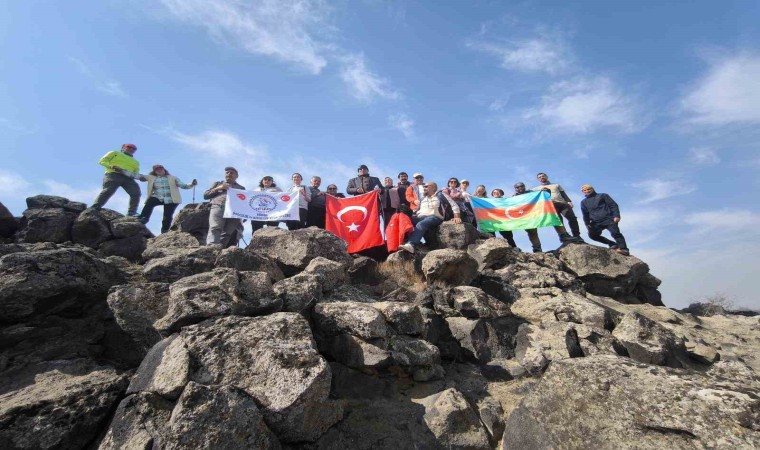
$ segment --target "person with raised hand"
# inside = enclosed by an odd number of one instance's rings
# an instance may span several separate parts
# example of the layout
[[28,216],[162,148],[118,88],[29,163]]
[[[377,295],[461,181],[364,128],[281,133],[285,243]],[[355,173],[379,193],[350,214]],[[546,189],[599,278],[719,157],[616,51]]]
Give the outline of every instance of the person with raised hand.
[[174,212],[181,202],[181,197],[179,189],[190,189],[197,185],[197,180],[194,178],[190,184],[183,183],[180,179],[170,174],[163,165],[157,164],[152,167],[152,171],[148,174],[144,176],[148,183],[147,192],[148,197],[140,214],[139,220],[144,224],[148,223],[155,207],[161,205],[163,206],[163,217],[161,229],[161,234],[168,231],[172,221]]

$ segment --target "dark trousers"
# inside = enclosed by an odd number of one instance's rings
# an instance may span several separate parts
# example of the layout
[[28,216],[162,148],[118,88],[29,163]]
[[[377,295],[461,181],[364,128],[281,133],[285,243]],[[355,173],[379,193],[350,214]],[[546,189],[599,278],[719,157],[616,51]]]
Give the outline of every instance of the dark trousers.
[[396,213],[396,209],[391,208],[389,209],[383,209],[383,214],[384,226],[387,227],[390,222],[391,217]]
[[572,208],[566,203],[557,202],[553,202],[554,205],[562,221],[563,216],[568,222],[572,235],[579,238],[581,234],[577,218],[574,213]]
[[[526,232],[531,243],[533,252],[537,253],[542,251],[541,243],[538,234],[537,229],[527,229]],[[508,244],[513,247],[517,247],[513,237],[513,231],[499,231],[500,235],[507,240]]]
[[326,219],[325,220],[326,210],[324,207],[312,207],[311,204],[308,210],[307,221],[307,226],[315,226],[322,229],[325,229],[325,225]]
[[131,178],[120,173],[106,173],[103,179],[103,185],[101,191],[93,203],[91,207],[98,209],[102,208],[116,191],[120,186],[124,189],[130,197],[128,210],[128,214],[136,213],[138,206],[141,193],[139,185]]
[[163,205],[163,218],[162,222],[161,233],[167,232],[170,228],[174,212],[179,205],[176,203],[163,203],[163,201],[155,197],[149,197],[146,201],[140,214],[143,223],[147,224],[152,214],[154,208],[159,205]]
[[304,228],[307,226],[308,210],[305,208],[299,208],[299,220],[292,220],[286,221],[286,223],[288,230],[295,230]]
[[[591,223],[588,227],[588,232],[589,238],[595,241],[603,243],[609,246],[615,245],[622,250],[628,250],[625,239],[620,231],[617,223],[611,221],[603,224]],[[615,241],[605,238],[601,234],[605,229],[609,231],[612,237]]]

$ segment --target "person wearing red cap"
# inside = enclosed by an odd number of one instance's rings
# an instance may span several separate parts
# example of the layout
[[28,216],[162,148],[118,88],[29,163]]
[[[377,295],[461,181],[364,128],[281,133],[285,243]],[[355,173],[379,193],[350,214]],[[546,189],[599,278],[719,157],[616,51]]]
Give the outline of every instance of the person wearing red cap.
[[96,210],[100,210],[116,191],[120,187],[124,189],[130,197],[127,216],[138,216],[137,209],[141,193],[139,185],[135,182],[135,178],[145,182],[144,176],[139,174],[139,163],[133,156],[138,148],[133,144],[123,144],[121,151],[110,151],[100,159],[99,164],[106,168],[104,177],[102,190],[92,204],[92,208]]
[[153,166],[153,170],[145,177],[148,183],[148,197],[141,212],[139,220],[144,224],[147,224],[154,208],[159,205],[163,205],[163,217],[161,233],[167,232],[171,224],[174,212],[181,201],[179,189],[189,189],[197,185],[197,180],[194,178],[190,184],[183,183],[180,179],[172,175],[161,165],[158,164]]

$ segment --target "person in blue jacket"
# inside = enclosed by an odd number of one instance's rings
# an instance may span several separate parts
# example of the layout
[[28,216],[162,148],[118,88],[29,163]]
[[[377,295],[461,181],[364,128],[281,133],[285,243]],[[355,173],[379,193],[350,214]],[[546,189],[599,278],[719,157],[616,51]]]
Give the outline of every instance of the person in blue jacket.
[[[585,184],[580,188],[585,197],[581,203],[581,208],[583,219],[588,231],[588,235],[592,240],[606,244],[620,254],[625,255],[629,255],[629,251],[624,237],[620,231],[618,225],[621,219],[619,208],[617,204],[608,194],[602,193],[597,193],[591,185]],[[601,234],[605,229],[609,231],[614,241],[603,237]]]

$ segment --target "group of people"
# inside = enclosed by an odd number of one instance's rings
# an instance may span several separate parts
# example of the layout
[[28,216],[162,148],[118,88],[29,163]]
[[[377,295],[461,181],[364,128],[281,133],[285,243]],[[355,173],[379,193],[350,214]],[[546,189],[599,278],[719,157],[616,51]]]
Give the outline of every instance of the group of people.
[[[435,182],[426,182],[422,172],[413,173],[411,181],[406,172],[400,172],[395,183],[391,177],[385,177],[383,181],[369,174],[369,168],[363,164],[357,168],[357,175],[348,181],[346,192],[353,197],[377,190],[384,223],[389,224],[394,214],[401,213],[409,217],[413,227],[401,249],[413,253],[422,243],[426,233],[448,220],[458,223],[467,222],[477,227],[477,221],[470,201],[471,197],[488,198],[485,185],[478,185],[471,194],[468,190],[470,183],[465,179],[449,178],[446,187],[439,189]],[[161,233],[168,231],[174,212],[181,201],[179,189],[189,189],[198,184],[194,178],[189,185],[171,175],[163,165],[154,165],[148,175],[139,174],[139,164],[133,156],[137,149],[134,144],[123,144],[121,151],[108,152],[99,162],[106,168],[102,190],[91,207],[100,209],[121,186],[130,196],[128,215],[147,223],[155,206],[164,206]],[[293,173],[291,186],[283,189],[277,185],[272,176],[264,176],[255,191],[299,193],[299,220],[284,221],[288,229],[293,230],[311,226],[325,228],[326,206],[326,195],[344,198],[335,184],[328,185],[326,191],[320,189],[322,181],[319,176],[311,176],[309,186],[304,185],[302,174]],[[623,255],[629,254],[625,239],[619,229],[620,213],[617,203],[607,194],[597,193],[591,185],[585,184],[580,188],[585,198],[581,202],[582,217],[591,240],[603,243]],[[224,179],[214,183],[202,196],[211,206],[207,244],[236,245],[243,232],[242,220],[223,217],[227,189],[246,189],[237,182],[238,170],[231,166],[224,169]],[[532,191],[547,191],[563,224],[554,227],[562,243],[583,242],[573,203],[561,185],[550,181],[547,173],[537,173],[537,186],[530,189],[522,182],[515,183],[513,197]],[[526,230],[533,252],[542,252],[542,247],[537,228]],[[135,180],[148,182],[148,197],[141,212],[137,213],[141,189]],[[252,221],[252,232],[267,226],[278,226],[278,222]],[[517,247],[512,231],[499,231],[512,247]],[[506,196],[501,188],[491,190],[492,199]],[[603,230],[608,230],[614,241],[602,236]],[[564,226],[565,219],[569,225],[570,234]]]

